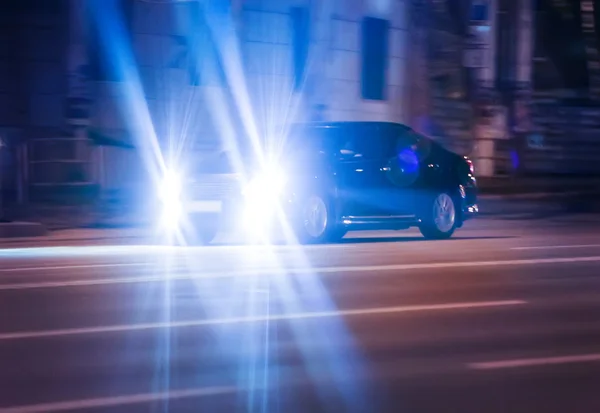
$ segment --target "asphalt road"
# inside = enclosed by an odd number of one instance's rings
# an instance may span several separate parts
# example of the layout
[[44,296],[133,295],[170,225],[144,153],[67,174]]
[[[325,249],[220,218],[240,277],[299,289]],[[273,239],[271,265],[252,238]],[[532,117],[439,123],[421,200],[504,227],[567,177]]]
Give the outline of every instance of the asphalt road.
[[430,412],[485,413],[504,412],[600,412],[600,219],[483,220],[470,223],[452,241],[425,242],[413,232],[356,234],[337,245],[305,247],[225,246],[179,249],[130,245],[81,247],[4,249],[0,251],[0,412],[20,413],[65,411],[112,412]]

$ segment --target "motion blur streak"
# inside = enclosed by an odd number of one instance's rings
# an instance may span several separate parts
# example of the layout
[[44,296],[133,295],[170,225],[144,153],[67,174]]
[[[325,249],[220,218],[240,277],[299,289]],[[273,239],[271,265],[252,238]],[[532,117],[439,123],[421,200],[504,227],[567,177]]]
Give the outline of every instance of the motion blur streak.
[[211,387],[204,388],[174,391],[162,393],[140,394],[136,395],[120,396],[82,400],[55,403],[51,403],[17,407],[13,408],[1,409],[2,413],[44,413],[70,411],[98,408],[106,408],[116,406],[120,406],[157,401],[164,402],[171,399],[177,399],[209,396],[234,393],[236,389],[232,387]]

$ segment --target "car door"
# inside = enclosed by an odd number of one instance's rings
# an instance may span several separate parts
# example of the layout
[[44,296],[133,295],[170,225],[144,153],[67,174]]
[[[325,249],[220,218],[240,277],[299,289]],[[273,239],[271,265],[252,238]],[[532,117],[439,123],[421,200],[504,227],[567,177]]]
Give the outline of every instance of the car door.
[[339,142],[336,155],[337,159],[338,189],[342,212],[342,216],[371,217],[387,217],[398,213],[398,205],[392,201],[398,196],[393,193],[393,185],[388,176],[387,161],[390,154],[386,152],[386,148],[390,146],[388,137],[380,124],[349,124],[341,130],[338,138]]
[[389,208],[394,215],[399,216],[415,215],[417,199],[417,188],[422,181],[424,151],[419,142],[419,135],[404,125],[384,125],[382,133],[386,138],[385,140],[383,165],[382,170],[385,176],[386,186],[389,192],[387,199],[390,204]]

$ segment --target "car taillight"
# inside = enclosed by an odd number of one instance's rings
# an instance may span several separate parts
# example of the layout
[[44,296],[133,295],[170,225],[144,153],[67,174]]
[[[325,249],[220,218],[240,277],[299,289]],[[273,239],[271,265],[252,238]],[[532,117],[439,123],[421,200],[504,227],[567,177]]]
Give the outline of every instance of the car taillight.
[[474,167],[473,163],[470,159],[466,158],[465,159],[467,164],[469,168],[470,174],[473,175],[474,175]]

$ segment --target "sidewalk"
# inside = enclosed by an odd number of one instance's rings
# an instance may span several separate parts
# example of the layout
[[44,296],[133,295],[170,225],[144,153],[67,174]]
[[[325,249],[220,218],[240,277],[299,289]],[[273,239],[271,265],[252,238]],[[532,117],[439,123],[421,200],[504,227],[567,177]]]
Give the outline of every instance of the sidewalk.
[[28,237],[0,238],[0,249],[36,246],[36,247],[53,246],[101,245],[122,244],[126,245],[132,243],[141,244],[149,242],[153,236],[153,232],[146,229],[137,228],[101,229],[84,229],[70,229],[51,231],[47,235],[38,237]]
[[540,197],[552,195],[571,194],[600,194],[600,177],[572,176],[573,177],[557,176],[541,176],[539,177],[531,176],[513,178],[509,177],[499,178],[477,178],[479,190],[482,195],[508,196],[525,197]]

